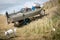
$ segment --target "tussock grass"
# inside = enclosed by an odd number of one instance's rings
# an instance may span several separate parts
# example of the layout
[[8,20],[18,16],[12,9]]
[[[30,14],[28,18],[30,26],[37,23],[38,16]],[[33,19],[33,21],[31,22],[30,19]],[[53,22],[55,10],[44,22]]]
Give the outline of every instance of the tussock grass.
[[27,25],[22,28],[19,28],[18,31],[17,35],[19,36],[23,36],[21,37],[28,39],[31,37],[32,39],[35,38],[33,39],[38,38],[35,40],[40,39],[41,36],[42,39],[40,40],[45,40],[45,36],[47,40],[48,39],[51,39],[48,37],[52,37],[49,35],[51,35],[52,27],[53,29],[53,24],[51,19],[47,17],[44,17],[44,18],[36,20],[37,21],[34,21]]

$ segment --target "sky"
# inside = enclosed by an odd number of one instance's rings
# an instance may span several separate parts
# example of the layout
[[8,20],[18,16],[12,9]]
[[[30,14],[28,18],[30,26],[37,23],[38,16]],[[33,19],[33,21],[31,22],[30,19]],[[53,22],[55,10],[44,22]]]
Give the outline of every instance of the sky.
[[15,9],[16,13],[18,11],[22,8],[23,8],[27,5],[29,7],[31,7],[34,2],[38,3],[42,5],[44,2],[49,1],[47,0],[0,0],[0,14],[5,14],[6,10],[7,11],[10,13],[14,12]]

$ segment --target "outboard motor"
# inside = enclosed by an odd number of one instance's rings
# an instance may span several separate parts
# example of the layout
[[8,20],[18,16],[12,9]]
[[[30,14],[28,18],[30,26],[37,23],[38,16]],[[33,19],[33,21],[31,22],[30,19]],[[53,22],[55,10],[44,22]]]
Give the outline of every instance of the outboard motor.
[[8,20],[9,16],[7,11],[6,11],[7,23],[9,24]]
[[9,18],[8,13],[7,11],[6,13],[6,17]]

